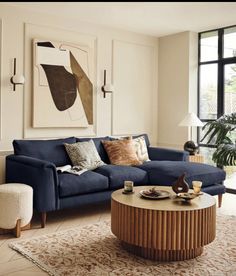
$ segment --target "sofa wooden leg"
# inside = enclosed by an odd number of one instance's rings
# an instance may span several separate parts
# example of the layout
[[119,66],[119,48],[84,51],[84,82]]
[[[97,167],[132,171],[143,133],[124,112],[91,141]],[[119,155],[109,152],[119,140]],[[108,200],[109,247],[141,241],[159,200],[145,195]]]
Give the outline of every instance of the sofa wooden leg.
[[47,213],[45,212],[41,212],[41,228],[45,228],[46,222],[46,217]]
[[222,200],[223,194],[219,194],[218,197],[218,207],[220,208],[222,204]]
[[21,233],[21,226],[20,228],[21,224],[21,219],[18,219],[16,225],[16,226],[13,230],[14,234],[17,238],[20,237]]

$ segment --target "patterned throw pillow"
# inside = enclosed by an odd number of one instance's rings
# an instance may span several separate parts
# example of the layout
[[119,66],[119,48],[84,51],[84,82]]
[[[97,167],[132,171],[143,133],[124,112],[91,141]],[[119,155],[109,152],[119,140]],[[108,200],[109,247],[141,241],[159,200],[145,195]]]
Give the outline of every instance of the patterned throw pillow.
[[92,139],[88,141],[83,142],[79,142],[72,144],[70,144],[64,143],[65,148],[70,158],[73,165],[73,166],[77,166],[81,169],[93,170],[105,164],[101,159],[98,153],[94,143]]
[[128,165],[126,166],[133,165],[138,165],[142,164],[138,159],[135,150],[132,140],[133,139],[124,139],[124,140],[104,141],[102,141],[102,142],[110,160],[111,164],[116,165]]
[[141,136],[133,139],[133,144],[135,148],[136,153],[139,161],[143,162],[150,161],[148,153],[148,151],[146,143],[144,136]]

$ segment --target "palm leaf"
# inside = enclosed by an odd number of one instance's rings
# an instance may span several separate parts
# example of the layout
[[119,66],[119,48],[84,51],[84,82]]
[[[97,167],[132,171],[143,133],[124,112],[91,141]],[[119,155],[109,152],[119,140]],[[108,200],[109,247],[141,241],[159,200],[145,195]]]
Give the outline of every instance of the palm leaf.
[[212,138],[216,138],[216,145],[222,144],[227,138],[228,142],[232,142],[229,137],[227,137],[228,134],[236,129],[236,112],[229,115],[225,115],[216,120],[212,122],[208,122],[208,123],[204,125],[202,129],[205,130],[206,128],[206,132],[204,136],[201,140],[201,142],[206,138],[208,137],[207,144],[212,143],[210,142],[214,139]]
[[231,166],[236,165],[236,144],[220,144],[217,148],[215,152],[213,153],[212,160],[221,166]]
[[236,165],[236,144],[230,139],[229,134],[234,131],[236,130],[236,113],[231,113],[233,114],[225,115],[214,121],[206,123],[202,130],[206,130],[206,132],[204,136],[201,140],[201,142],[205,139],[207,138],[207,144],[211,143],[214,138],[215,140],[215,144],[217,147],[214,153],[213,154],[212,159],[217,165],[222,167],[225,166],[229,166]]

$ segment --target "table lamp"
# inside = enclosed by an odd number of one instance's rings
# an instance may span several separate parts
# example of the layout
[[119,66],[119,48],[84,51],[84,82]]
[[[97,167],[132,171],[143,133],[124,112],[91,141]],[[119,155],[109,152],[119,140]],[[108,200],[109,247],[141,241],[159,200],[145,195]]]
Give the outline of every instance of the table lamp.
[[184,150],[188,151],[191,154],[189,155],[193,155],[198,151],[198,147],[197,143],[194,142],[192,136],[193,138],[193,127],[200,127],[204,125],[201,121],[197,116],[195,113],[191,112],[192,113],[188,113],[186,117],[179,123],[179,126],[184,126],[191,127],[190,137],[190,141],[187,141],[184,145]]

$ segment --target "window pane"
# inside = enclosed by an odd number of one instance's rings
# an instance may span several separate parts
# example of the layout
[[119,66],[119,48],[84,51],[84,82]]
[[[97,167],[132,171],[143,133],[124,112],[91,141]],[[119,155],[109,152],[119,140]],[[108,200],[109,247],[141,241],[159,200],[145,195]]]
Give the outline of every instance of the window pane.
[[233,28],[228,28],[224,30],[224,55],[222,55],[226,58],[227,57],[235,57],[236,55],[236,27],[231,27]]
[[217,74],[218,68],[217,64],[209,64],[207,65],[201,65],[200,68],[200,105],[199,103],[200,109],[200,118],[203,119],[216,119],[217,117]]
[[216,60],[218,59],[218,31],[212,31],[214,32],[209,32],[201,34],[200,43],[200,47],[201,47],[200,51],[201,55],[200,60],[201,62],[205,61]]
[[225,94],[224,107],[225,114],[229,114],[233,112],[236,112],[236,65],[235,63],[233,64],[228,64],[224,66],[224,90]]
[[224,182],[224,186],[225,184],[226,188],[232,189],[236,191],[236,166],[224,166],[224,170],[226,173],[226,180]]
[[200,147],[200,154],[204,156],[204,163],[215,166],[217,165],[212,161],[212,156],[214,152],[217,149],[213,148],[205,147]]

